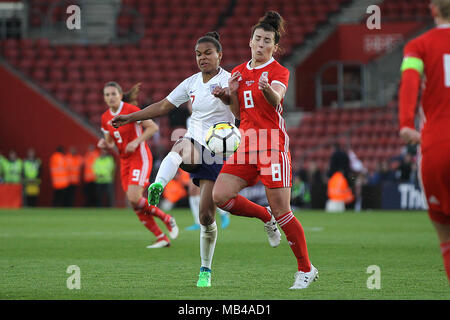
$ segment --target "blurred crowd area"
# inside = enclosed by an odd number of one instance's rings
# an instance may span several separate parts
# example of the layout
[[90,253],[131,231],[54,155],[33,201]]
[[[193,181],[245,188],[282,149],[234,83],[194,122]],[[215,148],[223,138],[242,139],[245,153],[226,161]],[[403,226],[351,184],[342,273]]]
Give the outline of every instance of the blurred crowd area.
[[[81,205],[86,207],[110,207],[114,205],[114,180],[116,164],[113,156],[107,152],[97,150],[94,145],[90,145],[84,154],[79,153],[76,147],[72,146],[66,148],[60,145],[51,156],[48,165],[50,172],[51,185],[53,190],[52,205],[56,207],[72,207],[80,205],[76,203],[76,199],[81,195],[82,201]],[[0,154],[0,184],[22,185],[23,205],[32,208],[38,204],[43,176],[42,170],[43,162],[36,155],[35,149],[29,148],[24,158],[20,158],[15,150],[10,150],[7,155]]]
[[[39,205],[39,200],[43,179],[47,179],[43,173],[43,166],[48,167],[52,190],[52,207],[116,207],[115,187],[121,182],[118,176],[118,160],[114,153],[106,150],[100,150],[93,145],[87,145],[85,153],[79,152],[76,146],[58,146],[45,164],[36,154],[36,150],[30,147],[21,158],[15,150],[10,150],[6,153],[0,152],[0,185],[5,186],[21,187],[22,198],[21,205],[28,207],[34,207]],[[180,169],[174,180],[167,186],[163,198],[174,205],[181,200],[187,197],[187,186],[189,182],[189,175]],[[153,165],[158,167],[164,155],[159,149]],[[150,180],[154,179],[156,173],[154,169]]]
[[[294,208],[312,208],[312,190],[327,190],[327,198],[332,198],[330,191],[332,178],[337,172],[342,174],[348,187],[349,199],[344,200],[357,210],[361,208],[361,190],[363,186],[379,186],[387,182],[418,184],[418,154],[415,146],[405,146],[399,155],[380,161],[376,169],[367,169],[349,146],[335,143],[328,165],[324,171],[314,161],[310,161],[300,166],[300,169],[293,173],[293,182],[291,196],[291,203]],[[116,173],[118,166],[116,157],[107,151],[100,151],[93,145],[88,145],[85,153],[80,153],[74,145],[69,147],[59,146],[51,156],[49,162],[51,184],[53,189],[52,206],[57,207],[112,207],[116,205],[115,190],[116,184],[120,183]],[[22,186],[23,206],[33,207],[38,204],[42,179],[42,160],[36,157],[35,149],[30,148],[22,159],[14,150],[0,155],[0,184],[17,184]],[[180,169],[176,177],[168,186],[163,195],[166,205],[170,203],[169,210],[175,206],[188,207],[189,174]],[[150,181],[153,181],[165,153],[154,147],[154,162]]]
[[351,195],[349,199],[344,201],[346,205],[350,205],[357,211],[361,210],[362,195],[362,186],[381,186],[385,183],[409,183],[415,185],[419,184],[418,161],[419,156],[416,146],[410,145],[406,146],[401,149],[401,153],[388,159],[384,159],[377,164],[376,168],[367,169],[349,146],[345,147],[336,142],[326,170],[321,170],[314,161],[311,161],[301,167],[298,171],[293,173],[293,184],[291,196],[293,207],[302,208],[311,208],[311,193],[314,188],[323,189],[327,189],[327,195],[330,200],[331,178],[337,173],[341,173],[347,184],[348,191]]

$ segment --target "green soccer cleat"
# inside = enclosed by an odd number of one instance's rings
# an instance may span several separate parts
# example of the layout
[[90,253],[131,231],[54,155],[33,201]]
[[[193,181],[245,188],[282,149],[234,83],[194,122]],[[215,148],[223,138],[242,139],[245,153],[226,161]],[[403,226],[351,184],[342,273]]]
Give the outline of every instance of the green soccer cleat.
[[163,187],[161,183],[157,182],[155,182],[150,185],[148,189],[148,203],[151,205],[157,206],[159,202],[160,198],[161,195],[163,191]]
[[[202,267],[200,270],[198,282],[197,283],[197,287],[211,287],[211,270]],[[207,270],[209,271],[206,271]]]

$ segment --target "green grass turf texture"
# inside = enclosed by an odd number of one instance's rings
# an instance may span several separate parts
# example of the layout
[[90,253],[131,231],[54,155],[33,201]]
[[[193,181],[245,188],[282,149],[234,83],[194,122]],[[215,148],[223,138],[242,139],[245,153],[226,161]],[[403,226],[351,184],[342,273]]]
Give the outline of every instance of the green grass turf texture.
[[[295,214],[304,227],[311,261],[318,268],[320,278],[306,290],[289,290],[296,270],[296,262],[284,236],[278,249],[270,247],[261,220],[232,216],[230,226],[223,231],[218,217],[218,238],[213,264],[212,288],[196,288],[200,264],[198,231],[185,231],[184,228],[192,224],[192,215],[188,209],[176,209],[171,212],[177,220],[180,230],[179,239],[173,240],[170,248],[145,249],[155,238],[139,221],[131,209],[45,209],[0,210],[0,299],[89,299],[232,300],[350,299],[354,300],[389,299],[450,299],[450,294],[436,234],[425,212],[395,212],[380,211],[334,214],[317,211],[296,211]],[[68,290],[66,282],[69,275],[66,271],[69,265],[78,265],[81,271],[81,289]],[[367,268],[372,265],[380,266],[381,290],[367,288]],[[165,226],[157,219],[164,232]]]

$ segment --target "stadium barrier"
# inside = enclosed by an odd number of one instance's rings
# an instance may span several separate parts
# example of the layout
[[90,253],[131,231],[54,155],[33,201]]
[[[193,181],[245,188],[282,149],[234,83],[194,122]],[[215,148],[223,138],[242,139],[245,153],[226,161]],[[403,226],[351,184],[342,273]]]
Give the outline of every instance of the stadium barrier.
[[427,206],[423,192],[418,184],[410,183],[386,182],[377,186],[363,186],[362,193],[362,209],[375,209],[398,210],[427,210]]

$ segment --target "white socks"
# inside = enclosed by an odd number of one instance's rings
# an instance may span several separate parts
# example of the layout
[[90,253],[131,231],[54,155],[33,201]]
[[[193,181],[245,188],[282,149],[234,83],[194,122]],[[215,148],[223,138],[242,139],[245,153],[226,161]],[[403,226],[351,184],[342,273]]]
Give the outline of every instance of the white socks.
[[189,196],[189,203],[190,207],[194,220],[194,221],[196,224],[200,224],[199,219],[199,211],[200,195],[195,195],[197,196]]
[[182,157],[176,152],[171,151],[167,155],[162,161],[157,174],[155,181],[161,183],[165,187],[169,181],[171,181],[175,176],[182,161]]
[[212,259],[214,254],[215,246],[217,238],[217,226],[215,221],[210,225],[206,226],[200,225],[201,230],[200,233],[200,248],[201,262],[201,266],[211,269]]

